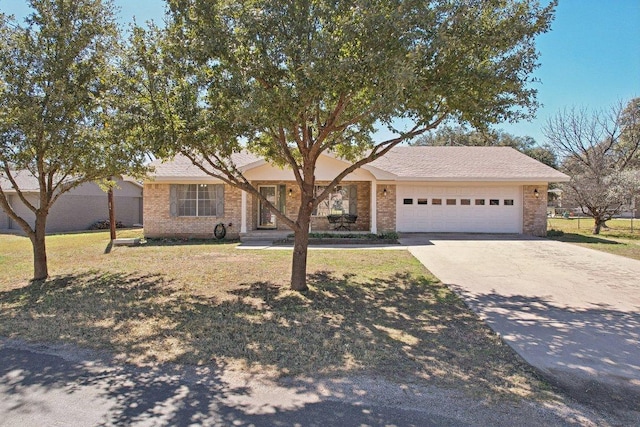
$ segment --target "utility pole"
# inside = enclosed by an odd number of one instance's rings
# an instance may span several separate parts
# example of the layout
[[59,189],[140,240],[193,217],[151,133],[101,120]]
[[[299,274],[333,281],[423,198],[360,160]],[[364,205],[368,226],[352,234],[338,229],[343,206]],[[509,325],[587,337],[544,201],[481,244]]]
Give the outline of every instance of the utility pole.
[[116,239],[116,230],[115,209],[114,202],[113,187],[111,184],[108,191],[108,208],[109,212],[110,234],[110,238],[112,242]]

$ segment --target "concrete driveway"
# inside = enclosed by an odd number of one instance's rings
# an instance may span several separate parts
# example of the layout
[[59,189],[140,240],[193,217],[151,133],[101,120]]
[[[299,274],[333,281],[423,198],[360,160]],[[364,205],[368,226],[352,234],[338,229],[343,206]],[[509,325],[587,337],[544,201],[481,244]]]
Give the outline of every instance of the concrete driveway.
[[[561,385],[570,388],[588,401],[595,390],[603,391],[617,399],[629,402],[630,394],[640,398],[640,261],[630,259],[565,243],[516,235],[482,235],[406,234],[401,237],[401,243],[437,277],[460,294],[471,308],[475,311],[525,359]],[[639,398],[633,409],[640,410]]]

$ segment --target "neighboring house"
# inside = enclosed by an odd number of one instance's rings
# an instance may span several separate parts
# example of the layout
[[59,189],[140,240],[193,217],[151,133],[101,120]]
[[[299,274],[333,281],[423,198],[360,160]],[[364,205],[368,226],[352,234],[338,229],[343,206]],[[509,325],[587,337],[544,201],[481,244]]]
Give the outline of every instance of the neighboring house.
[[[65,193],[55,202],[48,215],[46,229],[47,233],[86,230],[97,221],[108,220],[109,216],[108,209],[107,193],[94,183],[85,183]],[[114,202],[116,214],[116,220],[127,226],[142,224],[142,185],[130,179],[119,179],[114,190]],[[4,177],[0,176],[0,184],[4,192],[8,195],[9,203],[19,216],[25,219],[33,228],[35,221],[35,215],[23,204],[9,180]],[[18,186],[31,204],[37,206],[39,197],[38,182],[33,175],[25,171],[18,171],[14,176]],[[0,231],[15,231],[22,232],[21,227],[0,208]]]
[[[449,232],[516,233],[541,236],[546,234],[548,183],[569,181],[569,177],[509,147],[403,147],[396,147],[384,156],[347,176],[329,198],[320,204],[312,219],[311,231],[324,231],[333,229],[326,216],[330,214],[354,214],[358,217],[351,230],[376,233],[388,231],[407,232]],[[179,156],[168,162],[154,161],[155,171],[144,183],[145,236],[150,237],[211,237],[216,224],[223,223],[227,226],[227,236],[236,237],[259,229],[288,230],[257,198],[208,176],[186,158]],[[299,191],[291,171],[268,164],[265,160],[243,152],[233,158],[240,171],[276,206],[283,210],[290,218],[295,216],[299,203]],[[330,155],[322,155],[318,162],[316,180],[319,187],[327,184],[348,163]]]

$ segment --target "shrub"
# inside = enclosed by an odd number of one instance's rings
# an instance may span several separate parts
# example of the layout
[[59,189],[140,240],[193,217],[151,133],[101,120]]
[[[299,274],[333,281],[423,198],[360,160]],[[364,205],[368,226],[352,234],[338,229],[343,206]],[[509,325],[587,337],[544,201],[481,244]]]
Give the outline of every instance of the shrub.
[[[398,238],[398,233],[394,232],[390,232],[374,234],[370,233],[365,234],[363,233],[343,233],[321,232],[313,232],[309,234],[309,239],[347,239],[370,240],[380,240],[384,239],[397,240]],[[286,237],[290,238],[294,238],[294,234],[290,234]]]
[[[110,221],[108,220],[101,220],[92,224],[88,229],[91,230],[99,230],[110,229]],[[116,228],[124,228],[124,224],[120,221],[116,221]]]
[[564,235],[564,232],[561,230],[551,229],[547,231],[547,237],[560,237]]

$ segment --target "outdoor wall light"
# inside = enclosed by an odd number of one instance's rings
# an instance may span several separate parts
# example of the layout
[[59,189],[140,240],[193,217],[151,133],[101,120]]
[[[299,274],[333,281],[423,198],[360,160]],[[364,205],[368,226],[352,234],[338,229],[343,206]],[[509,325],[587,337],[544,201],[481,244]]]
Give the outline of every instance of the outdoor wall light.
[[293,193],[293,192],[292,188],[289,188],[289,192],[288,193],[289,197],[292,197]]
[[383,190],[383,196],[386,197],[387,195],[387,190],[386,186]]
[[539,198],[540,195],[537,188],[535,189],[534,190],[534,196],[537,198]]

